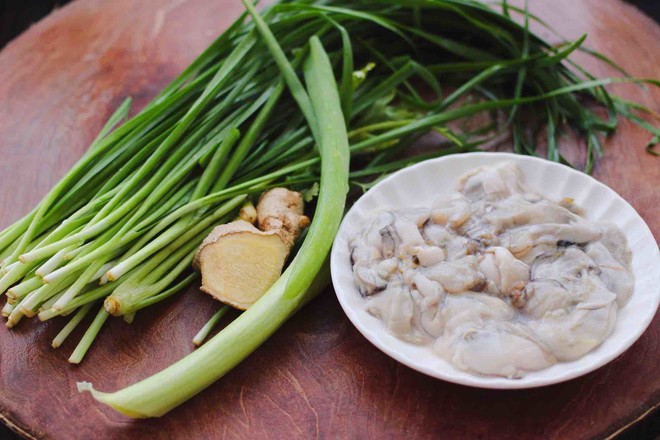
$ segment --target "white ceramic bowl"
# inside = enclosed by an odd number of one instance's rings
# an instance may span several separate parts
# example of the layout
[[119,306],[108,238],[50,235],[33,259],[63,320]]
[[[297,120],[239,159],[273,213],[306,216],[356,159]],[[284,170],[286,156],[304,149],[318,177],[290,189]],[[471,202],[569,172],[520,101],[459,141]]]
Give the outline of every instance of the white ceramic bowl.
[[[459,384],[487,388],[510,389],[536,387],[566,381],[597,369],[620,355],[638,339],[653,319],[660,301],[660,252],[651,231],[639,215],[627,202],[611,189],[587,175],[560,164],[537,158],[506,153],[466,153],[425,161],[395,173],[376,185],[358,200],[344,218],[334,243],[331,258],[332,281],[341,306],[356,328],[375,346],[401,363],[431,376]],[[458,369],[432,352],[431,348],[405,342],[388,333],[383,322],[368,313],[365,308],[365,303],[353,281],[348,242],[374,215],[384,210],[429,205],[438,195],[455,190],[458,178],[466,172],[480,166],[493,164],[502,161],[514,161],[523,172],[526,187],[552,200],[558,201],[565,197],[571,197],[586,211],[586,217],[592,220],[613,222],[624,232],[633,255],[632,268],[636,279],[635,290],[629,303],[619,311],[615,330],[600,346],[576,361],[561,363],[540,371],[529,373],[521,379],[513,379],[476,376]]]

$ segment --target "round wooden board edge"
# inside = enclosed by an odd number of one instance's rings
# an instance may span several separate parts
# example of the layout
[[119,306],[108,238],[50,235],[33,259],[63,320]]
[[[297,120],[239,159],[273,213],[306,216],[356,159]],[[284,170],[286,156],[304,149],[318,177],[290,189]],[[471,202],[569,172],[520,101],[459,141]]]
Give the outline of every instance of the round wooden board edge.
[[5,426],[18,435],[23,438],[30,440],[37,440],[38,438],[32,433],[27,430],[30,428],[24,428],[12,422],[12,420],[5,416],[5,412],[9,414],[9,411],[4,411],[4,408],[0,408],[0,420]]
[[[638,412],[634,414],[619,427],[613,427],[610,432],[605,431],[603,438],[612,439],[622,434],[649,419],[656,410],[660,409],[660,395],[656,395],[657,401],[648,408],[640,407]],[[49,438],[31,430],[29,426],[21,426],[14,423],[10,417],[14,414],[8,408],[4,407],[0,407],[0,421],[4,424],[12,431],[24,438],[30,439]],[[641,17],[653,23],[653,20],[632,5],[628,5],[634,10],[635,15]],[[31,27],[9,43],[14,44],[32,30]],[[35,24],[33,27],[40,25],[50,21],[51,14]]]

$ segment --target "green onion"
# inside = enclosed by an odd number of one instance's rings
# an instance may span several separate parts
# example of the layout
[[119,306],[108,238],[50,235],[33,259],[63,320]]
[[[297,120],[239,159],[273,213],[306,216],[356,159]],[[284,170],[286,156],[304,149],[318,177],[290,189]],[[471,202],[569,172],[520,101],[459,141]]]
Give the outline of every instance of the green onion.
[[88,329],[70,357],[68,362],[75,364],[80,363],[95,338],[100,330],[100,329],[107,319],[109,315],[107,311],[102,307],[99,311]]
[[213,315],[194,337],[192,341],[194,345],[198,346],[202,344],[219,321],[231,308],[228,306],[223,306]]
[[66,339],[82,320],[91,310],[93,304],[89,303],[79,309],[73,317],[67,324],[56,336],[52,342],[51,346],[54,348],[58,348]]

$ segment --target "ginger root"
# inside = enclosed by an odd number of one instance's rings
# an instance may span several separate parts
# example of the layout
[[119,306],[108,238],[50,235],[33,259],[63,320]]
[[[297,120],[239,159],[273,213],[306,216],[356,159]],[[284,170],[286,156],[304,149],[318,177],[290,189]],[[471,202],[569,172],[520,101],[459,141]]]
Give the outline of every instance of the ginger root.
[[245,310],[261,297],[279,277],[287,257],[300,233],[310,224],[309,218],[303,215],[303,202],[301,194],[282,188],[275,188],[263,194],[256,208],[256,220],[260,229],[258,229],[249,222],[255,216],[249,215],[238,215],[249,220],[239,220],[216,227],[204,241],[198,251],[193,264],[202,274],[202,291],[211,295],[215,298],[236,308]]
[[257,214],[258,227],[263,231],[276,231],[290,250],[302,231],[310,225],[310,219],[303,214],[304,205],[302,195],[298,192],[291,191],[285,188],[274,188],[264,193],[261,197],[256,208]]

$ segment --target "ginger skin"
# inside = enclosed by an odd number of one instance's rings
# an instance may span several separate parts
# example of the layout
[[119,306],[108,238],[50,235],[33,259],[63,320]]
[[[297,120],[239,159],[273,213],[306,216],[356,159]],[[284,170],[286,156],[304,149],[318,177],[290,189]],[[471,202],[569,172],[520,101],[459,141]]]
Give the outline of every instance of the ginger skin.
[[257,214],[257,221],[259,229],[263,231],[274,231],[278,233],[287,247],[289,251],[303,230],[309,226],[311,220],[303,214],[304,205],[302,195],[298,192],[291,191],[285,188],[275,188],[268,191],[262,195],[256,208]]

